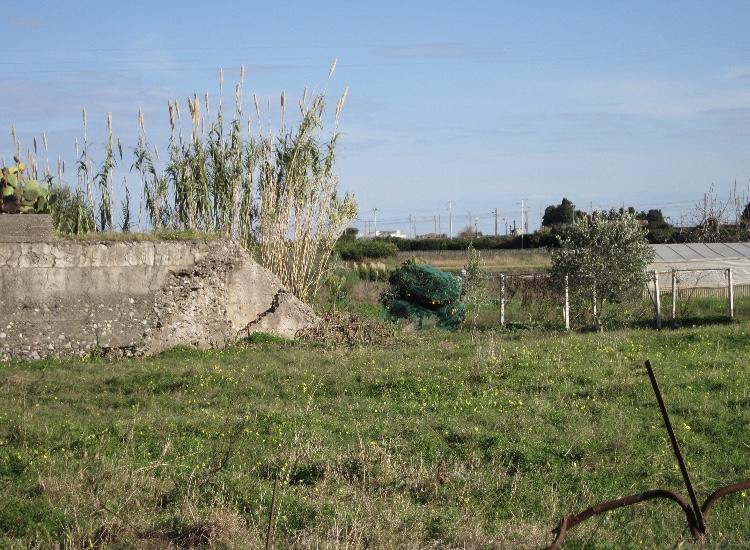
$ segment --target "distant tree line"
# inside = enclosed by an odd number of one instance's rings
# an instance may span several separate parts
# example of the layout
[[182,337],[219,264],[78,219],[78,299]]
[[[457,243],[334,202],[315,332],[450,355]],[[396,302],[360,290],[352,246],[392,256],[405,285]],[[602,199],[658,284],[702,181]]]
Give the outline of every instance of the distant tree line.
[[[542,217],[542,225],[539,231],[521,236],[489,236],[475,233],[475,228],[468,226],[452,239],[444,235],[409,239],[386,237],[371,239],[357,239],[358,229],[349,227],[342,235],[336,248],[343,259],[355,259],[371,257],[386,257],[400,251],[466,250],[470,245],[476,250],[490,250],[532,248],[557,248],[576,220],[589,219],[591,214],[577,209],[574,203],[564,197],[559,204],[547,206]],[[721,221],[725,216],[726,205],[709,204],[704,211],[695,212],[693,216],[699,222],[686,226],[675,226],[669,223],[660,208],[638,211],[633,207],[614,209],[606,214],[627,214],[637,220],[645,231],[647,241],[652,244],[665,243],[710,242],[741,242],[750,241],[750,204],[737,209],[736,223],[726,223]]]
[[392,246],[389,250],[404,251],[420,251],[465,250],[471,245],[476,249],[483,250],[552,247],[557,245],[557,237],[551,233],[539,232],[523,236],[523,246],[521,236],[475,236],[450,239],[446,237],[411,239],[407,239],[391,237],[381,237],[370,239],[353,240],[343,236],[337,245],[336,250],[340,252],[343,259],[345,255],[352,256],[361,253],[366,257],[371,243],[387,243]]
[[[664,243],[710,242],[742,242],[750,240],[750,204],[746,204],[736,222],[732,223],[723,222],[719,211],[723,211],[721,207],[706,208],[706,212],[700,211],[693,213],[693,218],[698,218],[698,222],[685,226],[675,226],[669,223],[660,209],[653,209],[638,211],[633,207],[621,208],[617,211],[621,214],[627,213],[634,216],[646,230],[646,238],[651,244]],[[543,215],[541,232],[556,235],[564,234],[566,229],[576,220],[588,217],[588,213],[576,209],[574,204],[564,197],[559,205],[551,205],[546,208]]]

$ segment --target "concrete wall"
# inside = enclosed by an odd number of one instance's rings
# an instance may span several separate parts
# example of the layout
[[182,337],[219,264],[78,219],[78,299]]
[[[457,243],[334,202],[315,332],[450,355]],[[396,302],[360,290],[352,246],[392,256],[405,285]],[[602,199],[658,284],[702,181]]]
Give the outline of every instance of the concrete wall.
[[59,240],[50,242],[0,242],[0,359],[78,356],[93,353],[132,355],[155,353],[179,345],[218,348],[258,329],[293,338],[296,331],[318,321],[310,308],[285,291],[278,279],[256,263],[238,245],[223,241],[89,242]]

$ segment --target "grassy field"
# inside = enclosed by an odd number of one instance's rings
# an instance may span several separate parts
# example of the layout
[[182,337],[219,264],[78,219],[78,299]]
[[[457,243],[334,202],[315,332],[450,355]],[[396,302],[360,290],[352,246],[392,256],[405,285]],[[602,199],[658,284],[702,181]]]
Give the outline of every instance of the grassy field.
[[[221,548],[263,548],[269,535],[274,548],[539,548],[551,540],[549,533],[561,517],[600,501],[652,488],[669,488],[685,494],[642,364],[647,357],[653,362],[700,497],[719,486],[750,477],[750,332],[746,323],[666,331],[637,330],[599,334],[481,331],[475,335],[426,331],[400,334],[390,343],[368,347],[335,347],[267,341],[218,352],[174,351],[152,359],[60,361],[2,365],[0,372],[0,548],[53,547],[163,548],[211,545]],[[569,548],[666,547],[689,541],[680,509],[659,500],[591,519],[570,533]],[[747,547],[750,536],[750,500],[745,493],[725,498],[711,511],[709,547]],[[269,515],[275,487],[276,497],[269,531]]]
[[[550,254],[544,251],[531,251],[527,253],[513,253],[517,251],[510,251],[480,250],[483,269],[489,272],[512,272],[541,271],[550,267]],[[438,253],[429,251],[415,251],[408,253],[408,257],[413,257],[420,263],[427,263],[436,267],[451,271],[457,271],[466,265],[467,261],[465,254],[453,255],[442,255]],[[392,258],[386,258],[385,263],[391,267],[397,267],[407,259],[404,255]]]

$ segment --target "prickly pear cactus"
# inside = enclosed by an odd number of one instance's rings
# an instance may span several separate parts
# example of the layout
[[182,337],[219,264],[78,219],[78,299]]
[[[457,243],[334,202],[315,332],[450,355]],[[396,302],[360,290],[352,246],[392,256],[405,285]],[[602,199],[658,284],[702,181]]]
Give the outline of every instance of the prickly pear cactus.
[[49,213],[49,188],[33,179],[24,176],[25,166],[22,162],[9,167],[3,167],[0,171],[0,190],[2,198],[0,209],[1,213],[36,213],[40,214]]

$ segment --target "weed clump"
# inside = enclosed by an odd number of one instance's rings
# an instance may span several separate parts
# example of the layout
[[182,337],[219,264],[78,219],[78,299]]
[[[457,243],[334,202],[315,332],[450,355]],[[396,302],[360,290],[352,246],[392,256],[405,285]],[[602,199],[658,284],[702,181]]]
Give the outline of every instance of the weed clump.
[[393,330],[379,322],[352,313],[342,312],[334,312],[323,317],[322,321],[315,326],[298,331],[296,337],[302,339],[325,344],[346,344],[351,346],[355,345],[384,343],[393,336]]

